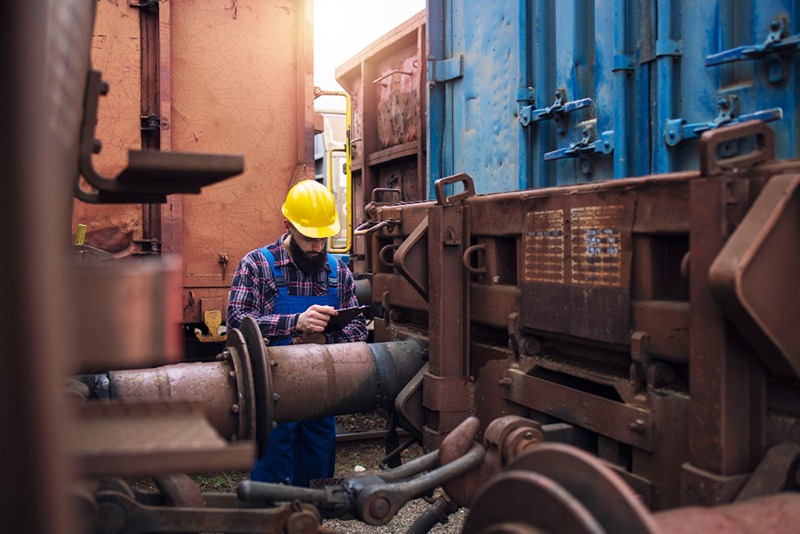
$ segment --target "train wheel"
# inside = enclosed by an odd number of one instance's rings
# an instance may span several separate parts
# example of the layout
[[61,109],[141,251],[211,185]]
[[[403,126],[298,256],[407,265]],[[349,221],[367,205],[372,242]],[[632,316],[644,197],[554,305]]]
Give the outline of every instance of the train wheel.
[[497,475],[478,495],[472,505],[464,527],[464,532],[470,534],[493,534],[502,533],[527,534],[537,532],[624,532],[634,534],[651,534],[658,531],[652,516],[632,490],[609,468],[596,458],[574,447],[561,444],[542,444],[515,460],[504,473]]

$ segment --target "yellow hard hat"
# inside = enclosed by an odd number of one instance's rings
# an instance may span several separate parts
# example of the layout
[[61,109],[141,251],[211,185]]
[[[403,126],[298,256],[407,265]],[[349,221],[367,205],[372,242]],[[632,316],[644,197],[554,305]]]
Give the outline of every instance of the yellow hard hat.
[[340,229],[340,223],[333,196],[327,188],[315,180],[303,180],[290,189],[285,202],[282,207],[282,212],[285,218],[302,234],[311,238],[326,238],[336,235]]

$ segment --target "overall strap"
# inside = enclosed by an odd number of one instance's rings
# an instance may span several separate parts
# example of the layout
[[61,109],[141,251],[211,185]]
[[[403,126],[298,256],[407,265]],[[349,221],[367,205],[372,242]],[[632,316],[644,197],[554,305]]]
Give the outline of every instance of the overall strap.
[[267,260],[277,286],[279,294],[284,296],[288,294],[286,279],[281,268],[277,266],[276,268],[274,255],[270,252],[266,246],[259,249]]
[[[338,297],[338,264],[337,260],[335,256],[327,252],[327,259],[331,270],[328,276],[328,295],[332,297]],[[338,305],[334,307],[338,307]]]
[[[267,260],[274,278],[280,294],[285,294],[287,287],[286,279],[281,268],[276,266],[274,256],[266,246],[259,249]],[[327,259],[330,270],[328,277],[328,295],[334,297],[338,297],[338,262],[334,255],[327,253]]]

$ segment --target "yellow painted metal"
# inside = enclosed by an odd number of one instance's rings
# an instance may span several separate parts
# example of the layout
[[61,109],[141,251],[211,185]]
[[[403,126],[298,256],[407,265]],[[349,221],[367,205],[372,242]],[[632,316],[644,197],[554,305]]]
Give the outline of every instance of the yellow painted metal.
[[[338,248],[334,246],[334,236],[329,239],[328,246],[329,252],[341,254],[347,253],[351,250],[353,233],[352,222],[352,180],[351,165],[352,159],[350,137],[351,139],[352,121],[351,99],[348,93],[340,91],[325,91],[315,87],[315,98],[322,96],[340,96],[345,98],[346,102],[346,112],[345,117],[346,123],[346,141],[344,145],[345,158],[346,188],[346,212],[344,218],[346,222],[346,245]],[[327,175],[332,178],[328,182],[328,187],[333,194],[333,153],[342,152],[341,149],[334,148],[327,151],[326,156],[328,166],[327,171]]]
[[83,245],[85,241],[86,228],[87,228],[85,224],[78,224],[74,240],[74,245]]
[[226,341],[227,337],[227,334],[219,334],[218,330],[222,322],[222,314],[220,310],[217,309],[213,310],[204,311],[204,324],[208,327],[209,333],[204,335],[199,331],[195,331],[196,338],[202,342],[219,342]]

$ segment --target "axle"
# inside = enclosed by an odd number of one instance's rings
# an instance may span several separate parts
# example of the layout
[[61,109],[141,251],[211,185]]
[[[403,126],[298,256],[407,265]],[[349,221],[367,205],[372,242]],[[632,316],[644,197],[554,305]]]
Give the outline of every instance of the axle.
[[425,348],[415,340],[370,344],[361,342],[331,345],[308,345],[266,346],[255,321],[247,317],[240,328],[230,330],[225,348],[215,361],[176,364],[156,368],[113,371],[108,373],[110,397],[122,400],[187,400],[201,403],[210,422],[221,435],[232,440],[256,439],[260,453],[264,450],[273,423],[321,418],[325,416],[367,412],[377,409],[390,409],[396,396],[424,365]]

